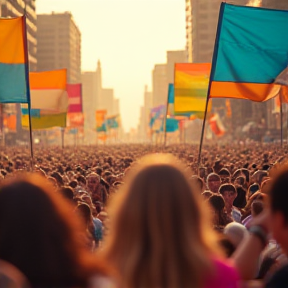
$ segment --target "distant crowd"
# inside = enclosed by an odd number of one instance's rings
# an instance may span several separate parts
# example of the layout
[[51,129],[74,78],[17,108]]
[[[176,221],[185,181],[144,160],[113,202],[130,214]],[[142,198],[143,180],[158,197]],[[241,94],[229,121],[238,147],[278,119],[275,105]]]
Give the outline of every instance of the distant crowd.
[[56,147],[36,148],[32,160],[28,149],[13,147],[1,147],[0,154],[0,287],[38,288],[115,287],[128,288],[147,287],[160,288],[190,287],[209,288],[288,287],[288,168],[287,147],[281,148],[279,144],[260,144],[255,142],[245,145],[213,145],[204,147],[198,164],[198,147],[189,144],[165,146],[143,145],[85,146],[60,148]]

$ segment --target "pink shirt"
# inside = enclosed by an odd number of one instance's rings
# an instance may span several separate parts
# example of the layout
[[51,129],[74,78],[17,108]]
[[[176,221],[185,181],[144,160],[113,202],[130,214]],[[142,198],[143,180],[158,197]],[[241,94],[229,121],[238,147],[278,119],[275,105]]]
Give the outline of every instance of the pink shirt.
[[213,262],[214,262],[215,270],[215,275],[213,275],[213,277],[208,278],[205,282],[204,288],[237,288],[240,280],[240,278],[235,268],[231,265],[229,261],[227,260],[214,259]]

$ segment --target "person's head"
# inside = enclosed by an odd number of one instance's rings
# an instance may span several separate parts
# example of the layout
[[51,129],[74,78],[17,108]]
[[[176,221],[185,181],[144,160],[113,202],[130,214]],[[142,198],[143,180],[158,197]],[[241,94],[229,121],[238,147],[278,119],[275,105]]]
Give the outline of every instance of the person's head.
[[213,194],[211,191],[207,190],[206,190],[202,193],[201,194],[204,199],[204,200],[208,200]]
[[74,196],[74,192],[72,188],[68,186],[65,186],[61,188],[60,192],[65,199],[72,201]]
[[218,174],[220,177],[222,183],[229,183],[230,181],[230,173],[228,169],[226,168],[222,168],[219,172]]
[[248,189],[248,197],[249,199],[252,195],[260,190],[260,188],[259,184],[255,183],[251,185],[250,185]]
[[95,191],[99,186],[100,182],[100,177],[99,175],[95,173],[92,173],[88,175],[86,179],[87,179],[87,186],[91,191]]
[[105,255],[111,265],[119,271],[123,280],[123,286],[130,287],[164,287],[168,282],[170,287],[197,287],[201,281],[203,273],[207,275],[210,271],[209,266],[212,247],[216,242],[210,239],[216,237],[206,218],[205,204],[200,194],[193,190],[188,176],[185,175],[184,169],[175,158],[170,155],[157,154],[145,157],[130,171],[129,176],[114,197],[109,213],[111,222],[110,233],[106,239]]
[[233,244],[236,249],[246,236],[248,236],[249,233],[247,229],[241,224],[234,222],[230,223],[224,228],[224,233],[232,243]]
[[234,206],[241,209],[245,207],[247,203],[247,196],[246,198],[247,191],[241,186],[236,186],[237,195],[233,203]]
[[218,190],[221,184],[221,181],[220,176],[214,173],[212,173],[208,175],[207,180],[207,186],[210,191],[214,193],[218,193]]
[[237,196],[237,192],[235,186],[231,184],[224,184],[219,187],[219,192],[223,197],[227,208],[228,207],[232,207],[234,201]]
[[17,175],[17,178],[11,178],[1,183],[0,190],[0,258],[14,265],[25,274],[33,287],[71,287],[85,285],[88,276],[95,273],[94,269],[97,268],[85,247],[79,241],[79,236],[82,232],[82,227],[76,218],[71,213],[71,207],[67,201],[57,193],[49,182],[37,174],[31,175]]
[[69,184],[70,187],[74,189],[78,186],[78,182],[76,180],[72,180]]
[[83,175],[79,175],[77,178],[77,181],[80,186],[85,187],[86,187],[87,182],[86,181],[85,177]]
[[76,212],[80,217],[85,224],[85,225],[89,225],[91,223],[92,219],[92,213],[90,208],[89,205],[83,202],[82,202],[78,204],[76,208]]
[[287,255],[288,251],[288,205],[287,207],[288,199],[288,195],[287,191],[288,183],[288,166],[286,165],[280,169],[272,181],[269,193],[269,206],[271,213],[270,212],[271,227],[274,238],[282,247]]

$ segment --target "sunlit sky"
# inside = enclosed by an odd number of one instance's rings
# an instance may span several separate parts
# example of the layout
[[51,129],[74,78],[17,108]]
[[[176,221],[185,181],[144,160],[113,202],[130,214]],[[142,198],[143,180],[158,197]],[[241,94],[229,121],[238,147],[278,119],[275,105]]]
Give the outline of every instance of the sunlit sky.
[[152,84],[152,69],[156,63],[166,63],[166,50],[179,50],[185,48],[185,0],[180,0],[36,0],[37,14],[45,13],[70,11],[82,34],[82,71],[96,71],[97,59],[101,60],[103,75],[103,88],[114,88],[114,94],[116,98],[120,98],[120,108],[123,126],[126,131],[136,127],[139,121],[140,111],[140,106],[143,105],[144,86],[148,85],[150,91]]

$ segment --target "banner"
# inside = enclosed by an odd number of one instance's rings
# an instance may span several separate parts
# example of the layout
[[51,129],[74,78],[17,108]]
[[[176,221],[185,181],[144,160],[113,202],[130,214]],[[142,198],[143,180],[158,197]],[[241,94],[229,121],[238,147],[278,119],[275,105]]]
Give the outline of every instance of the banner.
[[28,56],[27,47],[25,47],[25,23],[26,19],[24,16],[18,18],[0,19],[0,103],[29,103],[29,98],[27,89],[26,68]]
[[48,112],[58,113],[62,113],[67,112],[68,106],[68,97],[66,89],[67,75],[67,69],[59,69],[61,70],[56,70],[41,72],[29,72],[30,83],[31,105],[31,109],[40,109],[44,111],[47,110],[47,113],[43,112],[44,114],[48,114]]
[[175,80],[174,78],[175,93],[174,108],[175,114],[180,113],[192,113],[196,115],[200,118],[203,118],[205,110],[208,91],[209,77],[210,76],[211,64],[209,63],[176,63],[175,66]]
[[153,132],[160,132],[163,128],[166,110],[166,109],[165,105],[160,105],[150,110],[150,121],[149,126]]
[[[58,114],[44,115],[38,118],[39,117],[32,117],[31,119],[32,129],[34,130],[41,129],[45,129],[55,127],[62,127],[62,128],[66,127],[66,118],[67,114],[65,113],[62,113]],[[29,116],[27,115],[22,115],[22,127],[27,128],[29,128]]]
[[16,132],[17,118],[15,114],[9,114],[11,115],[4,114],[3,120],[3,124],[4,128],[6,128],[13,132]]
[[106,122],[106,118],[107,110],[97,110],[96,113],[96,131],[99,132],[105,132],[107,131]]
[[82,111],[82,84],[67,84],[68,101],[69,101],[68,113],[81,113]]
[[67,116],[67,127],[74,127],[72,128],[83,127],[84,125],[84,117],[83,113],[68,113]]
[[283,28],[288,26],[288,11],[274,10],[258,8],[246,6],[238,6],[225,3],[221,3],[217,34],[213,58],[211,78],[210,98],[227,98],[248,99],[253,101],[262,102],[274,97],[279,93],[280,85],[274,84],[275,80],[287,66],[288,60],[288,37],[286,29]]

